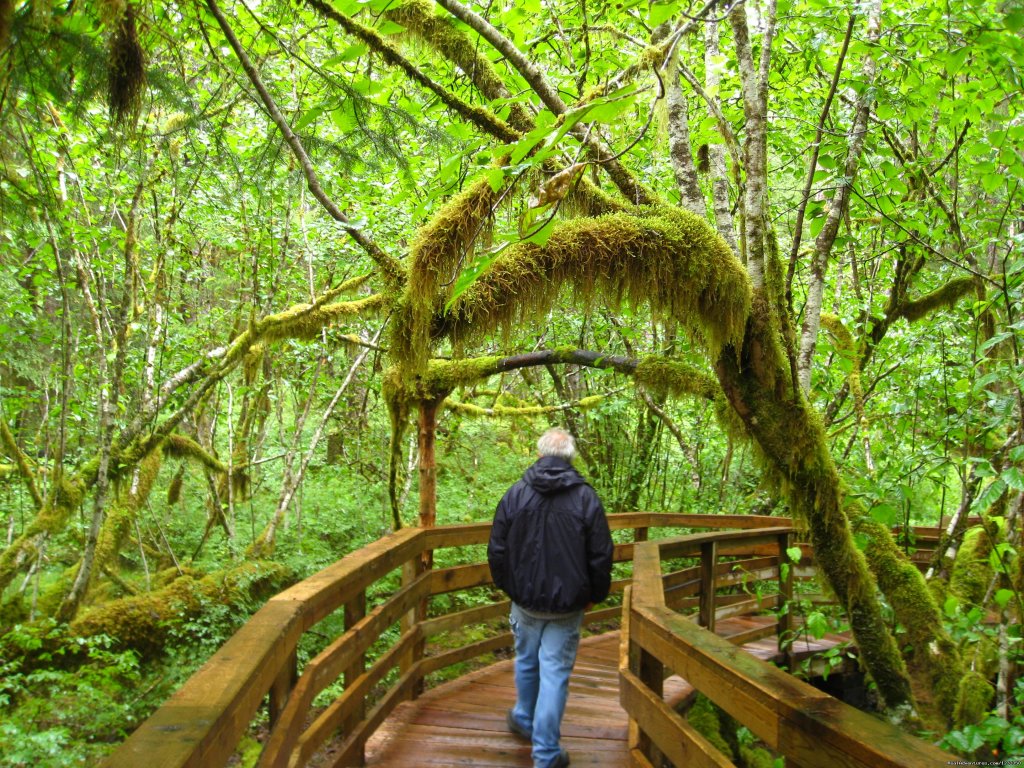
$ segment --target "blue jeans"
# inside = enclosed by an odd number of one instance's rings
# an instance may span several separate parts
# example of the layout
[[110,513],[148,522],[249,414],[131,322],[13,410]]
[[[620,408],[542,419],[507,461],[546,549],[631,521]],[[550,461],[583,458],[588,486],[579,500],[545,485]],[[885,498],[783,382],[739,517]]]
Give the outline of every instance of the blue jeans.
[[510,617],[511,628],[514,635],[516,656],[514,670],[517,698],[512,714],[517,723],[532,733],[532,757],[535,768],[547,768],[560,754],[560,726],[568,695],[569,678],[575,661],[580,635],[583,612],[570,613],[556,619],[539,619],[527,614],[513,602]]

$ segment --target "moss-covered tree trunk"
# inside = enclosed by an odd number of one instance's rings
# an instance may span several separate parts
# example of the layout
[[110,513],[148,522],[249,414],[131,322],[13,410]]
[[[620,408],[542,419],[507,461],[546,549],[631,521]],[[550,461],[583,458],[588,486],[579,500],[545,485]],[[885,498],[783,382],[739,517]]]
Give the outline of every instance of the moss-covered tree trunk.
[[768,307],[763,295],[756,299],[742,347],[726,346],[716,361],[716,370],[724,392],[764,454],[770,471],[777,475],[787,489],[794,516],[806,521],[819,566],[836,596],[847,611],[862,659],[888,707],[912,704],[912,698],[907,671],[896,642],[884,622],[877,597],[877,584],[856,544],[842,505],[843,491],[838,472],[827,449],[823,429],[792,380],[789,365],[778,344]]

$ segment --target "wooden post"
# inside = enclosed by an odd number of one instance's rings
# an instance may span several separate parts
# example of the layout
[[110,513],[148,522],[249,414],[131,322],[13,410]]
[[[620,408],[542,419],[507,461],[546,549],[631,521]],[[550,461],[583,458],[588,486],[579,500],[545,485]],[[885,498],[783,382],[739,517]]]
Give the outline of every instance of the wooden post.
[[297,660],[297,650],[293,649],[283,664],[280,672],[274,681],[269,691],[268,698],[268,709],[269,727],[273,729],[298,679]]
[[436,489],[437,473],[435,444],[437,411],[440,404],[444,401],[444,397],[419,400],[418,423],[419,472],[419,523],[421,527],[433,527],[436,522]]
[[[623,647],[620,652],[627,654],[629,669],[642,683],[660,698],[663,698],[664,665],[658,658],[633,642],[630,631],[632,587],[627,587],[623,609]],[[647,733],[642,730],[636,720],[630,716],[628,733],[629,747],[639,751],[655,766],[662,765],[663,755]]]
[[699,624],[713,633],[715,630],[715,567],[717,556],[717,542],[712,541],[701,544],[701,590],[699,598]]
[[[366,617],[366,594],[364,589],[344,605],[344,627],[346,632],[350,630],[362,619]],[[350,666],[343,671],[344,688],[347,690],[365,670],[365,654],[361,654]],[[341,732],[347,736],[362,720],[366,712],[365,701],[341,724]],[[358,752],[359,765],[363,765],[365,761],[363,750],[364,745],[359,745]]]
[[781,603],[777,629],[780,651],[785,651],[787,669],[792,671],[794,664],[792,649],[793,641],[792,632],[793,626],[792,621],[793,573],[798,564],[789,561],[788,550],[790,543],[790,533],[778,535],[779,563],[779,590]]
[[[415,557],[402,566],[402,585],[406,586],[410,584],[429,568],[432,551],[423,552],[423,557]],[[426,641],[423,637],[411,645],[410,651],[403,656],[399,662],[400,672],[403,676],[424,658]],[[427,598],[418,603],[416,607],[403,616],[400,623],[401,631],[403,635],[425,620],[427,613]],[[424,691],[424,683],[421,678],[412,686],[411,699],[417,698]]]

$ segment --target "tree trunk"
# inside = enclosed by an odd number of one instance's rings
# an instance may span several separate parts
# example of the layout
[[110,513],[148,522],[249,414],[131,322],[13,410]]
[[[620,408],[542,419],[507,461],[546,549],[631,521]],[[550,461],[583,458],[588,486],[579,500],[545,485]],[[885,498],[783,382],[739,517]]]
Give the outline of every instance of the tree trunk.
[[844,491],[818,419],[813,418],[805,400],[793,390],[764,295],[756,297],[742,349],[726,346],[716,363],[716,371],[727,397],[762,450],[774,473],[787,481],[793,516],[806,521],[819,566],[850,620],[860,653],[888,708],[897,708],[912,704],[909,680],[899,649],[883,619],[877,598],[877,587],[863,554],[856,546],[843,506]]

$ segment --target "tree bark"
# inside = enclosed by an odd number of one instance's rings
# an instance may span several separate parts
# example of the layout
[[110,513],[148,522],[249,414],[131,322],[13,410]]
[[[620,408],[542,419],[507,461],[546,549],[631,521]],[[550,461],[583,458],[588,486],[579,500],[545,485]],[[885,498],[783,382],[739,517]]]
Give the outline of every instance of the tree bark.
[[[870,53],[865,57],[862,69],[862,78],[865,82],[857,97],[854,120],[848,135],[848,146],[842,177],[837,180],[837,188],[830,203],[825,222],[816,239],[807,298],[804,309],[797,365],[800,387],[804,393],[809,393],[813,360],[820,321],[825,274],[829,257],[850,199],[851,190],[856,177],[867,132],[867,124],[874,101],[873,86],[878,64]],[[869,46],[878,42],[881,29],[881,1],[875,0],[868,6],[867,41]]]

